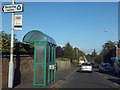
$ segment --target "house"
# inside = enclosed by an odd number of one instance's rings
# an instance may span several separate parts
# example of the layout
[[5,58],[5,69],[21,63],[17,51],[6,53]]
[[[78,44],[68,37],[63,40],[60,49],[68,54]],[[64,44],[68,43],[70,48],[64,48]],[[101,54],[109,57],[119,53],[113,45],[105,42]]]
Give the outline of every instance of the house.
[[115,73],[118,74],[120,73],[120,46],[119,43],[117,47],[119,47],[115,49],[116,53],[115,55],[111,57],[111,60],[114,62],[113,65]]
[[78,64],[79,62],[79,66],[80,65],[85,62],[87,62],[87,60],[85,56],[80,56],[79,60]]

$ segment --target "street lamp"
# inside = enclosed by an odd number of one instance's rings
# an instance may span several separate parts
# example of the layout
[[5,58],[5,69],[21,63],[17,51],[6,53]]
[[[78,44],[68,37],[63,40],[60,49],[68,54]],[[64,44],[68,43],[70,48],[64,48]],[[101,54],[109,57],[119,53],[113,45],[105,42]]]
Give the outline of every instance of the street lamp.
[[116,37],[116,41],[118,41],[118,32],[115,32],[105,29],[104,32],[111,32],[117,35],[115,35]]
[[[118,50],[117,52],[118,48],[118,35],[115,35],[116,37],[115,48],[116,46],[116,56],[118,56]],[[104,32],[109,32],[106,28]],[[112,32],[115,34],[117,34],[117,32]],[[111,32],[111,31],[110,30],[110,32]]]
[[[116,35],[117,38],[115,39],[117,39],[115,43],[116,51],[116,55],[114,63],[114,67],[115,73],[119,73],[119,69],[118,60],[118,35]],[[108,32],[108,30],[105,30],[105,32]],[[116,34],[117,34],[117,33],[116,32]]]

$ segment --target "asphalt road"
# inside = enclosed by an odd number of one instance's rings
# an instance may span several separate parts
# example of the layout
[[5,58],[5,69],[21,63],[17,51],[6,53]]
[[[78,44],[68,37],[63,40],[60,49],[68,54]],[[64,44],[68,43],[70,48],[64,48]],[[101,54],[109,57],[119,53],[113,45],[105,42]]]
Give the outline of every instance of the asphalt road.
[[75,70],[75,71],[68,75],[65,79],[60,81],[55,85],[54,84],[53,88],[120,88],[119,86],[106,78],[107,77],[109,76],[101,73],[100,73],[96,70],[95,69],[92,73],[86,72],[78,72],[78,70]]

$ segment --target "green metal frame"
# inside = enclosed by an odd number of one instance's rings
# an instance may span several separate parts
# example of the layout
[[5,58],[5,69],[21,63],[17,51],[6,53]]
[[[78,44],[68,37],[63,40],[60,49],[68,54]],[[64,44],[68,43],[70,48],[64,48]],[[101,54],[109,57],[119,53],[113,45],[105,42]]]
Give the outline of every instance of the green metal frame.
[[[38,42],[34,42],[34,77],[33,84],[36,86],[46,86],[46,43],[48,42],[44,41],[38,41],[40,42],[36,41]],[[44,46],[44,62],[42,63],[37,63],[36,60],[36,53],[37,47],[36,49],[37,44],[40,44]],[[43,76],[44,80],[44,83],[42,84],[37,84],[36,81],[36,75],[37,77],[36,72],[36,67],[39,66],[43,66],[44,70],[43,74],[44,78]]]
[[[51,53],[52,57],[51,60],[52,58],[51,63],[52,65],[53,63],[53,48],[51,44],[51,51],[52,55]],[[51,83],[53,80],[53,70],[51,70]]]
[[55,82],[56,72],[56,47],[54,45],[54,63],[55,67],[54,72],[54,80]]
[[[56,56],[55,49],[56,43],[54,39],[45,34],[38,30],[31,30],[33,31],[29,31],[23,38],[23,42],[31,44],[35,45],[34,46],[34,64],[33,79],[33,85],[36,86],[45,86],[50,83],[54,80],[55,82],[55,74],[56,70],[54,69],[50,69],[50,65],[54,65],[56,64],[55,57]],[[39,54],[44,55],[41,57],[36,55],[41,55]],[[42,47],[40,46],[41,44],[42,46]],[[38,50],[43,50],[41,51]],[[39,80],[40,78],[40,82]]]
[[[50,64],[55,65],[56,64],[55,59],[56,58],[55,55],[56,57],[55,52],[55,45],[52,45],[50,44],[46,41],[37,41],[35,42],[34,43],[34,78],[33,82],[34,86],[45,86],[53,81],[55,81],[55,74],[56,72],[54,68],[54,70],[50,70],[49,65],[52,65]],[[44,61],[45,62],[41,63],[36,62],[36,58],[37,56],[36,52],[37,48],[35,47],[38,45],[43,45],[44,47]],[[44,70],[43,74],[44,78],[43,76],[44,82],[45,83],[39,83],[41,84],[36,83],[36,76],[37,78],[36,71],[36,67],[39,66],[43,66]],[[49,70],[47,71],[48,73],[48,81],[46,81],[46,70]],[[48,63],[46,63],[46,60],[48,56]],[[48,53],[46,56],[47,51]],[[51,63],[50,60],[50,58],[51,59]],[[51,58],[50,57],[51,54]]]
[[49,68],[50,62],[49,64],[50,60],[50,55],[49,44],[48,44],[47,48],[48,46],[48,84],[50,80],[49,79],[50,71],[49,73]]

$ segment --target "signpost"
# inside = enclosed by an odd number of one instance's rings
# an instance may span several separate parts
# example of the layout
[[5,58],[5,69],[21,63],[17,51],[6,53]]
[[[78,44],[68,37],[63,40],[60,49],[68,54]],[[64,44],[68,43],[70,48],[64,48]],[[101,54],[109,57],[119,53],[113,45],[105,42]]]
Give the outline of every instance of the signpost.
[[24,5],[22,4],[13,4],[9,5],[5,5],[2,7],[2,11],[7,13],[16,12],[23,12],[24,11],[23,7],[24,9]]
[[24,6],[23,4],[15,4],[15,0],[12,0],[12,4],[10,5],[6,5],[2,6],[2,11],[6,13],[12,13],[12,26],[11,35],[11,39],[10,54],[10,59],[9,66],[8,81],[8,88],[13,88],[14,74],[14,67],[13,58],[13,54],[14,42],[13,44],[14,40],[14,32],[15,28],[17,30],[22,30],[22,15],[15,15],[15,12],[23,12],[23,7],[24,9],[23,5]]

